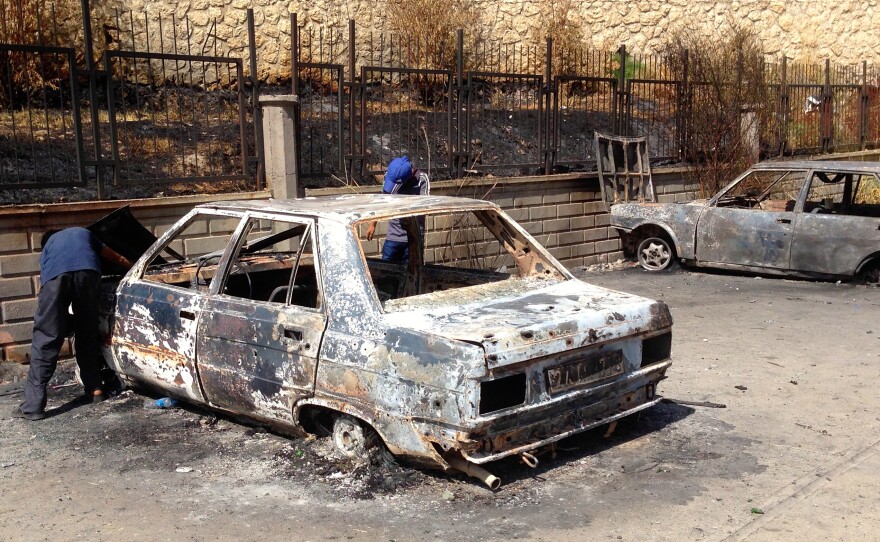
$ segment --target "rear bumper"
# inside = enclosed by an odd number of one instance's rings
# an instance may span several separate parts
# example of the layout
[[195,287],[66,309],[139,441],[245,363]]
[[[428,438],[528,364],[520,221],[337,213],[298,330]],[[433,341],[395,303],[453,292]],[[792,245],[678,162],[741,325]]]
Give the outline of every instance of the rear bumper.
[[[528,413],[516,413],[488,423],[479,429],[470,432],[465,439],[460,439],[459,448],[464,456],[473,463],[481,464],[535,449],[564,438],[617,420],[657,404],[662,398],[656,394],[656,384],[664,378],[671,361],[667,360],[632,373],[623,379],[599,386],[559,404],[535,407]],[[522,423],[511,427],[510,416],[520,419]]]

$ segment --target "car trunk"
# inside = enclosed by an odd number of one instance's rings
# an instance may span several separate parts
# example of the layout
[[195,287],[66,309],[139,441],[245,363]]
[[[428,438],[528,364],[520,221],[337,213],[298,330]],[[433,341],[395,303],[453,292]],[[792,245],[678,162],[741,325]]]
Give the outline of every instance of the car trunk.
[[566,280],[511,296],[498,295],[494,297],[482,295],[481,289],[491,288],[496,295],[505,282],[473,287],[473,302],[462,305],[443,303],[447,294],[460,300],[461,292],[437,292],[430,294],[435,301],[434,307],[419,303],[419,309],[407,310],[405,306],[385,316],[390,323],[453,339],[481,345],[485,351],[487,367],[492,369],[669,327],[672,322],[668,309],[664,303],[594,286],[575,280]]

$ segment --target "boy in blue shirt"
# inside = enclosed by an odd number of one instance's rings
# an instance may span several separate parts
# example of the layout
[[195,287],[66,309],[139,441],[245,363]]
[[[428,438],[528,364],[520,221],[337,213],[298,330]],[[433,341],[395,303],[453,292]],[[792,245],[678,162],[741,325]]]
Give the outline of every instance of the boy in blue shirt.
[[[383,193],[387,194],[430,195],[430,182],[428,174],[412,167],[407,156],[394,158],[389,164],[384,180]],[[400,219],[395,218],[389,221],[386,237],[382,250],[382,259],[389,262],[401,263],[406,261],[408,257],[408,237],[405,229]],[[376,225],[374,220],[369,226],[366,233],[367,240],[372,240]],[[424,217],[419,217],[420,229],[424,230]]]

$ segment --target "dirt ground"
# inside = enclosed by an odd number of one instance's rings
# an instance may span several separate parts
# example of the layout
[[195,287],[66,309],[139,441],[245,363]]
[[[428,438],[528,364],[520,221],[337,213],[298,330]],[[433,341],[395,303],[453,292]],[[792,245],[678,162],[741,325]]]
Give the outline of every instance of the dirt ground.
[[[0,386],[0,540],[396,540],[751,540],[861,540],[874,538],[880,519],[880,399],[875,392],[880,358],[880,289],[828,282],[807,282],[680,270],[658,275],[631,268],[580,270],[586,281],[667,301],[674,316],[673,366],[659,392],[672,400],[624,421],[609,439],[597,431],[566,440],[534,470],[511,459],[489,467],[504,483],[495,493],[462,476],[420,471],[386,462],[380,454],[368,465],[338,458],[326,439],[283,437],[188,407],[169,410],[144,409],[145,397],[130,391],[99,405],[78,405],[76,385],[52,389],[50,403],[54,416],[37,423],[7,417],[20,397],[19,382]],[[69,369],[55,379],[63,386],[70,378]],[[690,407],[682,402],[716,404]]]

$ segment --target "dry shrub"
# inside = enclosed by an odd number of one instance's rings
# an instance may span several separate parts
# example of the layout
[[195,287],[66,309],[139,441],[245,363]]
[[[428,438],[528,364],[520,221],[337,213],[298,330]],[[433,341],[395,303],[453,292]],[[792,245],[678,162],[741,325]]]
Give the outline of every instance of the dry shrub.
[[773,113],[773,95],[767,84],[762,45],[754,31],[733,23],[725,35],[699,36],[690,29],[683,29],[673,33],[665,45],[665,55],[675,74],[682,74],[687,61],[689,88],[684,100],[685,106],[684,160],[690,164],[691,180],[698,183],[704,195],[710,195],[760,158],[754,140],[745,134],[761,134],[760,127],[766,125]]
[[[13,44],[59,46],[71,46],[73,42],[65,23],[78,14],[77,3],[71,0],[57,4],[50,4],[42,0],[1,0],[0,5],[3,15],[3,21],[0,25],[0,42]],[[15,107],[38,94],[54,92],[70,76],[66,56],[56,54],[1,50],[0,58],[0,107]]]
[[457,30],[463,30],[464,38],[469,47],[477,47],[484,42],[484,28],[481,22],[481,15],[475,3],[464,0],[389,0],[387,24],[389,29],[397,35],[410,42],[410,50],[417,58],[410,59],[414,65],[440,69],[454,69],[456,65],[456,41]]
[[[578,1],[573,0],[542,0],[539,5],[541,11],[540,24],[534,27],[531,36],[534,44],[540,52],[546,45],[547,37],[552,39],[554,58],[553,66],[554,75],[575,75],[582,66],[573,63],[561,61],[563,57],[579,57],[586,53],[586,42],[584,32],[584,25],[577,12]],[[544,57],[539,55],[539,66],[543,69]]]

